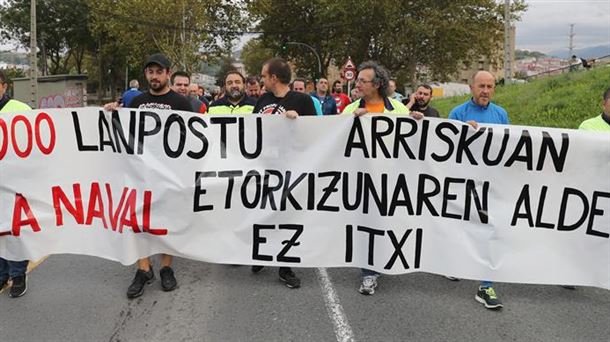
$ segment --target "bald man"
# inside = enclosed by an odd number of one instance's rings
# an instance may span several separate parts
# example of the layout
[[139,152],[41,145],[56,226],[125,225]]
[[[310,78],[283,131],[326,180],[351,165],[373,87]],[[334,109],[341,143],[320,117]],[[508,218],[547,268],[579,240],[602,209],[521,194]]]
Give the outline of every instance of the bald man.
[[509,124],[508,115],[505,109],[491,102],[491,100],[495,92],[495,76],[486,71],[479,71],[473,76],[470,87],[472,98],[465,103],[454,108],[449,115],[449,119],[458,120],[468,123],[476,128],[478,123],[497,124]]
[[[454,108],[449,115],[449,119],[457,120],[465,122],[478,129],[478,123],[493,124],[509,124],[507,111],[503,108],[491,102],[495,91],[495,76],[486,71],[478,71],[472,78],[470,87],[472,98],[468,101]],[[493,283],[489,281],[481,281],[475,299],[482,304],[488,309],[496,310],[502,308],[503,306],[493,288]],[[449,276],[448,279],[458,280]]]

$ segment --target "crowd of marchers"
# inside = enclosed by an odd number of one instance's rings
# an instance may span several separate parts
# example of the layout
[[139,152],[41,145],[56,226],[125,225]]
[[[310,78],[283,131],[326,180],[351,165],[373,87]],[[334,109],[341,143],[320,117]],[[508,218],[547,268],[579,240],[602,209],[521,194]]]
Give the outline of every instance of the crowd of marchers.
[[[396,91],[396,83],[384,67],[373,61],[364,62],[358,66],[354,89],[348,95],[342,79],[334,81],[331,87],[327,78],[322,77],[315,81],[315,91],[306,93],[307,80],[302,78],[292,78],[292,70],[288,62],[280,58],[273,58],[263,63],[260,77],[246,77],[237,70],[227,72],[224,76],[221,90],[212,98],[208,98],[204,88],[191,82],[191,76],[185,71],[172,71],[172,64],[165,55],[158,53],[148,57],[142,68],[149,87],[144,91],[140,91],[138,81],[134,79],[118,101],[105,104],[104,110],[113,111],[121,107],[143,109],[172,109],[207,114],[265,114],[282,115],[289,119],[295,119],[300,116],[351,115],[409,115],[418,120],[423,120],[427,117],[440,117],[439,112],[430,105],[434,89],[428,84],[419,84],[410,95],[406,97]],[[471,99],[448,112],[448,118],[465,122],[477,129],[479,124],[510,124],[508,112],[503,108],[492,102],[497,82],[493,74],[480,70],[472,78],[470,83]],[[10,297],[16,298],[25,294],[27,289],[26,273],[28,260],[11,261],[0,258],[0,289],[7,289]],[[142,295],[146,285],[153,283],[156,277],[150,257],[138,260],[134,279],[127,289],[127,298],[132,299]],[[610,87],[602,94],[602,112],[581,124],[579,129],[610,132]],[[489,309],[499,309],[503,306],[491,281],[481,280],[474,299]],[[173,291],[179,286],[172,267],[172,255],[161,254],[158,271],[162,290]],[[10,98],[6,93],[8,85],[5,75],[0,70],[0,113],[28,109],[27,105]],[[378,285],[379,273],[362,268],[358,291],[365,295],[373,295]],[[301,280],[290,267],[280,267],[278,271],[279,280],[290,288],[300,288]],[[258,274],[264,266],[252,266],[251,271]],[[447,274],[447,279],[454,281],[460,280]],[[569,290],[575,287],[565,285]]]

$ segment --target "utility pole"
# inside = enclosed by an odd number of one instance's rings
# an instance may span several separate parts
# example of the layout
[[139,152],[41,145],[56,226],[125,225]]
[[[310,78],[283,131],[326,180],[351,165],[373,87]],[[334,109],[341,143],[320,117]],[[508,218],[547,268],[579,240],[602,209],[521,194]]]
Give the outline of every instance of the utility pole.
[[575,24],[570,24],[569,43],[569,47],[568,45],[569,51],[569,58],[574,55],[574,44],[573,39],[575,35],[574,32],[574,28]]
[[184,0],[183,4],[182,29],[181,39],[182,41],[182,60],[183,70],[185,71],[187,70],[186,59],[186,7],[186,3]]
[[512,83],[512,70],[511,51],[512,47],[511,40],[511,35],[510,12],[510,0],[505,0],[504,23],[504,76],[505,84],[509,84]]
[[37,43],[36,39],[37,35],[36,30],[36,0],[31,0],[31,22],[30,45],[30,71],[29,69],[31,88],[31,95],[30,104],[32,108],[38,108],[38,98],[37,75],[38,77],[37,68]]

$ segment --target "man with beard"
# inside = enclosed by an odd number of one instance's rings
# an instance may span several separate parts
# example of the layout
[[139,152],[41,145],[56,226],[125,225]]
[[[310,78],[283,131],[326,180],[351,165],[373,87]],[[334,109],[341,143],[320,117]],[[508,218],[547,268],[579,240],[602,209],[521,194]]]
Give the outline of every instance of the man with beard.
[[262,94],[261,95],[261,90],[262,88],[258,78],[254,76],[250,76],[246,81],[247,86],[246,92],[247,96],[252,98],[254,99],[258,99]]
[[426,84],[422,84],[417,87],[416,93],[415,91],[410,97],[410,101],[406,105],[407,109],[408,107],[412,113],[420,113],[426,117],[439,117],[439,112],[434,108],[429,105],[430,101],[432,97],[432,88]]
[[[191,104],[187,98],[178,94],[170,89],[169,82],[171,74],[170,68],[171,64],[165,55],[158,53],[149,56],[144,67],[145,76],[149,84],[149,90],[133,99],[129,106],[130,108],[145,109],[161,109],[170,110],[193,111]],[[151,263],[149,258],[138,259],[138,266],[136,274],[132,282],[127,291],[127,297],[130,299],[136,298],[142,295],[144,291],[144,286],[153,282],[155,278]],[[161,286],[164,291],[173,291],[177,286],[177,282],[171,267],[172,261],[172,255],[161,254],[161,267],[159,272],[161,279]],[[116,101],[105,105],[104,109],[108,111],[113,111],[120,107]]]
[[333,84],[332,89],[332,96],[335,100],[338,112],[342,113],[345,107],[351,103],[349,96],[347,94],[343,93],[343,85],[341,81],[340,80],[336,80]]
[[207,106],[195,96],[195,97],[190,96],[190,87],[191,83],[190,80],[190,76],[187,72],[181,71],[175,71],[171,76],[172,90],[181,95],[187,98],[190,102],[194,112],[203,113],[207,112]]
[[255,100],[246,96],[245,87],[246,81],[243,75],[238,71],[228,71],[224,79],[225,96],[213,102],[210,107],[208,113],[211,114],[248,114],[253,112]]
[[322,105],[322,109],[323,115],[333,115],[338,114],[337,106],[334,98],[328,95],[328,80],[325,78],[320,78],[316,84],[316,91],[312,92],[310,95],[318,99]]

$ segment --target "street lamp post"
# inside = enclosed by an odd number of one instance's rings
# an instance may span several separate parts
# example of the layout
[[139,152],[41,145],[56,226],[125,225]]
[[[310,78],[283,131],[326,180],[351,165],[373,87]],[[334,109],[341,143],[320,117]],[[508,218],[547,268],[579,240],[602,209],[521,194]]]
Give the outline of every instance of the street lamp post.
[[38,104],[37,69],[37,48],[36,35],[36,0],[31,0],[31,22],[30,45],[30,70],[31,96],[30,102],[32,108],[37,108]]
[[512,69],[511,50],[512,46],[511,41],[511,34],[510,11],[510,0],[505,0],[504,10],[504,76],[505,84],[512,84]]
[[321,59],[319,55],[315,49],[311,46],[307,44],[299,42],[287,42],[284,44],[297,45],[304,46],[308,48],[313,52],[317,59],[318,65],[318,70],[320,78],[323,74],[322,73],[322,66]]

